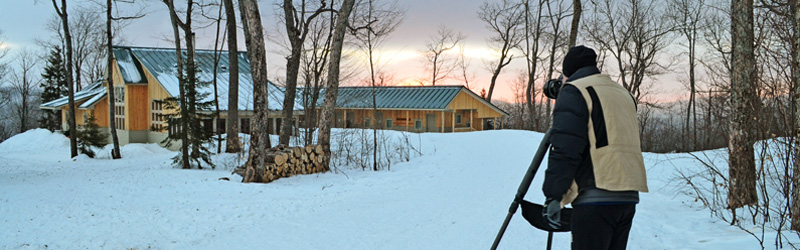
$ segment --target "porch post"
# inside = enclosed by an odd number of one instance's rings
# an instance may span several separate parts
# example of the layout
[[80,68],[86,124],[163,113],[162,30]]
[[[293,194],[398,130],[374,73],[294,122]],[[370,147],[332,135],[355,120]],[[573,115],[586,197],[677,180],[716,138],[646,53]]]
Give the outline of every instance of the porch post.
[[441,111],[441,120],[442,118],[441,127],[441,132],[444,133],[445,124],[445,120],[446,118],[444,114],[444,111]]

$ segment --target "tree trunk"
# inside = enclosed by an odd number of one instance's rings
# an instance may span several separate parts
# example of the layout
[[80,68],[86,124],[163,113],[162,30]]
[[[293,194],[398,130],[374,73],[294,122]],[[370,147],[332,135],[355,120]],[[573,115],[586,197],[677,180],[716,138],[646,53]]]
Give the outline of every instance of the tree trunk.
[[179,81],[179,93],[180,117],[178,121],[181,131],[180,130],[181,148],[181,167],[184,169],[190,169],[189,155],[189,151],[188,147],[189,143],[188,136],[188,125],[186,120],[189,116],[187,107],[185,109],[186,102],[185,79],[182,75],[184,71],[183,59],[181,53],[181,46],[179,29],[179,21],[175,9],[173,0],[163,0],[169,9],[171,25],[173,26],[173,35],[175,40],[174,42],[176,50],[176,70]]
[[251,122],[251,135],[249,153],[246,167],[254,169],[266,167],[266,151],[271,145],[268,131],[266,130],[268,121],[268,83],[267,66],[263,27],[261,21],[261,17],[256,0],[239,0],[239,5],[243,24],[248,57],[251,63],[251,70],[253,81],[254,117]]
[[574,47],[576,44],[577,34],[579,30],[579,25],[582,13],[582,9],[581,0],[573,0],[573,17],[571,24],[569,37],[567,49]]
[[70,134],[70,149],[71,157],[75,157],[78,155],[77,142],[77,132],[75,108],[75,102],[74,93],[75,93],[73,77],[73,62],[72,39],[70,32],[68,18],[67,5],[66,0],[61,0],[61,6],[60,10],[55,0],[52,0],[53,5],[57,13],[61,19],[64,35],[66,51],[66,78],[68,89],[68,107],[67,118]]
[[238,86],[239,76],[238,55],[237,32],[235,10],[232,0],[224,0],[224,5],[226,16],[229,69],[229,78],[228,101],[226,129],[226,147],[225,152],[230,153],[235,153],[241,151],[241,147],[240,140],[238,136],[239,130],[238,101]]
[[731,6],[732,12],[731,16],[732,34],[732,59],[731,86],[730,94],[732,109],[729,136],[729,185],[728,204],[730,209],[756,204],[758,200],[756,186],[756,177],[753,145],[754,141],[756,116],[756,88],[754,50],[753,0],[733,0]]
[[338,92],[339,80],[339,69],[345,31],[355,0],[344,0],[341,8],[339,14],[335,28],[330,59],[330,63],[327,82],[320,123],[319,139],[319,143],[323,148],[323,167],[325,172],[330,169],[330,157],[331,159],[330,142],[331,124]]
[[303,46],[303,42],[300,33],[301,31],[297,29],[295,22],[295,9],[291,0],[284,0],[283,4],[285,23],[287,33],[291,46],[291,50],[290,55],[287,59],[286,72],[286,80],[285,93],[283,105],[281,128],[279,138],[279,144],[288,145],[292,133],[294,101],[296,93],[297,80],[299,71],[300,58]]
[[793,60],[793,69],[792,71],[793,81],[794,119],[794,128],[795,132],[794,145],[794,160],[792,184],[791,216],[791,230],[800,231],[800,140],[800,112],[800,1],[796,0],[789,0],[792,16],[792,20],[794,37],[792,46]]
[[107,85],[109,116],[109,126],[113,147],[111,153],[113,159],[120,159],[121,155],[119,145],[119,141],[117,133],[115,117],[116,113],[115,108],[115,96],[113,82],[113,49],[112,38],[113,38],[111,26],[112,19],[112,0],[107,0],[107,5],[106,14],[107,20],[106,24],[107,52],[107,68],[106,66],[107,73]]

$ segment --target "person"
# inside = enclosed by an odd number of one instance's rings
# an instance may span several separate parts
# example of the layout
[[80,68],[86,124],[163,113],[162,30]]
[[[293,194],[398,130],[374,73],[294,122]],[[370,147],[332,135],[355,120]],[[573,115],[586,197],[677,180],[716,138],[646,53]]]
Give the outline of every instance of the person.
[[594,50],[583,46],[571,47],[563,61],[563,84],[557,93],[550,139],[551,145],[543,188],[546,199],[543,217],[553,227],[560,227],[560,212],[564,205],[571,203],[573,207],[571,221],[572,249],[625,249],[639,197],[639,192],[648,192],[645,169],[641,151],[635,100],[628,91],[605,74],[601,74],[597,66],[597,56]]

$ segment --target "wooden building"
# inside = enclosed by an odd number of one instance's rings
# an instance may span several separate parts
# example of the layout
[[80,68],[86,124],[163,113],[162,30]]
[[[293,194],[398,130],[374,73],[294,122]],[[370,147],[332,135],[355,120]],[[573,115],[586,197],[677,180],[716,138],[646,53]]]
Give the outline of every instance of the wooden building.
[[[109,129],[108,106],[113,105],[118,136],[121,144],[134,143],[158,143],[168,136],[167,123],[161,115],[177,111],[164,109],[163,101],[167,98],[179,96],[175,48],[152,48],[117,46],[113,48],[112,83],[115,99],[109,102],[106,81],[98,81],[75,93],[76,108],[76,123],[81,126],[89,116],[94,116],[99,127]],[[433,87],[380,87],[376,89],[377,116],[373,116],[372,87],[340,87],[336,111],[335,127],[346,128],[371,128],[372,122],[378,122],[378,128],[418,132],[443,132],[484,130],[502,126],[498,122],[506,113],[462,86],[437,86]],[[228,55],[226,51],[219,52],[216,73],[214,68],[215,56],[214,50],[196,50],[199,81],[211,83],[216,80],[220,119],[203,121],[203,126],[218,133],[224,133],[228,102]],[[249,134],[250,120],[253,114],[253,86],[249,62],[246,52],[238,52],[239,76],[239,101],[240,132]],[[269,82],[269,117],[268,132],[278,134],[283,107],[284,90]],[[67,96],[42,104],[40,109],[62,110],[62,130],[68,130],[66,120]],[[295,103],[294,116],[296,127],[304,114],[303,102],[299,93]],[[205,101],[214,100],[214,84],[199,88],[198,93],[208,93]]]
[[[174,48],[150,48],[117,46],[113,48],[114,59],[112,67],[112,83],[115,99],[111,103],[115,109],[115,120],[120,144],[135,143],[158,143],[168,136],[167,123],[161,115],[176,111],[164,109],[163,100],[170,97],[179,97],[179,92],[176,66],[177,62]],[[224,133],[228,95],[228,55],[226,51],[219,52],[216,73],[214,69],[215,55],[213,50],[196,50],[196,59],[198,66],[198,81],[212,83],[216,79],[218,99],[221,111],[219,120],[206,120],[202,124],[208,129]],[[107,82],[94,82],[75,94],[77,110],[76,115],[76,123],[81,126],[89,115],[94,115],[99,126],[108,129],[109,123],[108,111]],[[249,133],[250,119],[253,113],[253,88],[250,67],[246,52],[238,52],[239,74],[239,100],[240,132]],[[280,119],[284,96],[283,90],[269,82],[269,113],[270,123],[267,129],[274,134],[279,130]],[[67,131],[66,114],[68,107],[67,96],[56,100],[42,104],[41,109],[62,110],[62,130]],[[198,89],[198,93],[208,93],[205,101],[213,100],[214,88],[213,84]],[[303,116],[302,106],[298,103],[295,107],[295,117]]]
[[508,114],[463,86],[420,86],[416,87],[375,87],[375,102],[373,106],[373,87],[340,87],[337,103],[334,127],[347,128],[372,128],[374,121],[377,128],[415,132],[464,132],[502,128],[501,119]]

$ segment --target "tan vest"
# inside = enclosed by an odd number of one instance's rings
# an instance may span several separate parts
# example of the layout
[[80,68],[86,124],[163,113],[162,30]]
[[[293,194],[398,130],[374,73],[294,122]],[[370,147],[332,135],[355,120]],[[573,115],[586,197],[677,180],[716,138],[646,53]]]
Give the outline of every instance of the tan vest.
[[[597,74],[566,83],[574,86],[583,94],[590,116],[588,127],[589,146],[596,187],[602,189],[610,191],[631,191],[648,192],[647,181],[640,143],[638,120],[636,116],[636,109],[634,101],[628,91],[605,74]],[[594,107],[588,90],[589,86],[593,88],[596,93],[602,108],[608,141],[608,145],[598,148],[591,114]],[[562,204],[569,204],[578,196],[578,188],[574,180],[571,187],[562,199]]]

